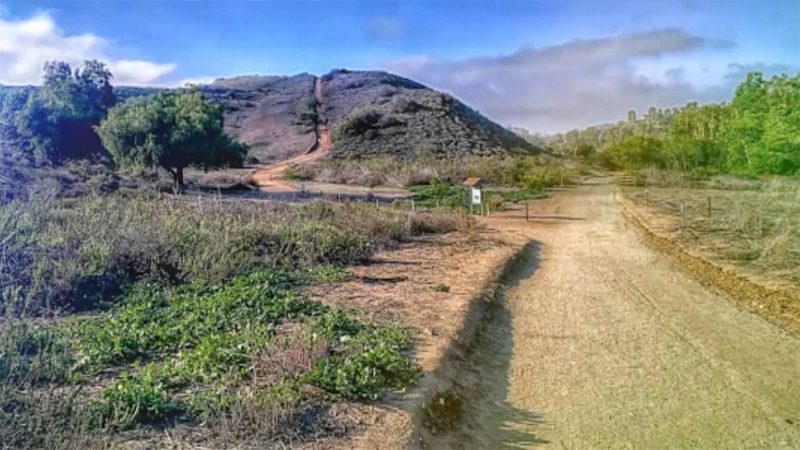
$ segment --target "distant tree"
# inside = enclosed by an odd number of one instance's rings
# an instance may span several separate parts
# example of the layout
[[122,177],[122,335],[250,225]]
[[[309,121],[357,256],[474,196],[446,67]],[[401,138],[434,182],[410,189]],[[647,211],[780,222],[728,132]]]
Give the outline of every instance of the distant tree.
[[667,166],[667,160],[664,152],[665,148],[663,140],[647,136],[632,136],[622,141],[613,145],[606,150],[606,157],[617,167],[625,169],[637,170],[654,167],[663,168]]
[[245,146],[234,141],[223,131],[224,120],[221,106],[209,103],[199,91],[173,91],[159,93],[149,98],[133,98],[110,110],[107,118],[96,128],[99,136],[117,164],[123,166],[161,167],[171,174],[177,188],[184,185],[184,168],[190,166],[206,169],[226,166],[241,167],[246,151]]
[[25,105],[18,111],[14,120],[18,134],[29,142],[33,154],[39,162],[59,163],[69,159],[81,159],[105,152],[93,129],[105,116],[108,109],[115,104],[115,97],[110,82],[112,75],[103,63],[96,61],[85,61],[81,66],[73,71],[69,64],[62,62],[47,62],[44,68],[43,83],[41,89],[27,97]]
[[594,147],[587,143],[579,145],[576,152],[576,156],[582,159],[587,160],[591,159],[595,155],[596,151]]

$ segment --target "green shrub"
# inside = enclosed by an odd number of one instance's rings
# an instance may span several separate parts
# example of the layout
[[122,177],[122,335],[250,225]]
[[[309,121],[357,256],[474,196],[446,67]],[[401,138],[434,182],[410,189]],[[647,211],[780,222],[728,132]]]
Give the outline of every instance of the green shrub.
[[450,291],[450,286],[446,284],[439,282],[432,287],[433,292],[441,292],[445,293]]
[[453,388],[436,393],[431,400],[422,404],[421,409],[423,413],[423,425],[433,433],[435,434],[455,429],[462,418],[464,413],[464,402],[458,395]]
[[180,412],[180,407],[177,403],[170,401],[168,381],[162,372],[153,365],[149,365],[135,376],[127,372],[122,372],[120,380],[103,392],[103,400],[99,407],[105,417],[108,427],[115,429],[124,429],[129,428],[138,422],[153,422],[162,420],[168,416]]
[[[112,300],[128,285],[142,279],[169,285],[177,285],[197,280],[218,283],[253,271],[277,268],[294,270],[321,265],[345,266],[365,261],[375,251],[392,246],[424,228],[407,228],[409,216],[417,223],[425,221],[428,216],[363,205],[339,205],[320,202],[301,206],[208,200],[188,201],[180,198],[134,197],[111,196],[47,202],[16,202],[0,207],[0,240],[6,243],[6,251],[0,257],[0,280],[4,287],[0,307],[16,314],[62,308],[78,310],[94,307],[99,302]],[[435,217],[436,227],[425,228],[426,232],[453,230],[456,224]]]
[[360,399],[376,399],[383,387],[401,389],[409,387],[418,379],[420,372],[413,362],[404,352],[410,344],[410,336],[407,331],[399,328],[379,328],[364,330],[354,337],[346,335],[341,339],[344,349],[342,355],[327,358],[319,362],[315,370],[306,377],[305,381],[321,388],[331,395],[341,398],[353,400]]

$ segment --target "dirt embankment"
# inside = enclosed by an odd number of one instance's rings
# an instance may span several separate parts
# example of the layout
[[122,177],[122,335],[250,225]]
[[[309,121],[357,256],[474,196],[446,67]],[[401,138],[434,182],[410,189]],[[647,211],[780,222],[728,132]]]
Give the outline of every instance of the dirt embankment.
[[459,233],[419,239],[398,249],[380,254],[370,264],[355,268],[356,278],[345,283],[314,288],[309,295],[326,303],[355,308],[363,311],[372,320],[404,323],[418,331],[415,358],[424,372],[419,384],[409,392],[392,393],[380,404],[373,406],[351,406],[345,414],[356,417],[363,429],[344,441],[328,441],[309,444],[308,448],[341,449],[401,449],[427,442],[427,436],[421,424],[421,404],[437,392],[450,388],[457,375],[453,362],[466,358],[474,344],[475,334],[484,320],[483,314],[510,259],[519,253],[527,241],[522,235],[500,235],[488,229],[464,235]]
[[681,244],[673,234],[657,224],[665,219],[649,208],[636,202],[623,193],[619,198],[624,211],[631,220],[643,233],[649,244],[668,255],[700,281],[728,293],[747,309],[783,327],[797,335],[800,335],[800,298],[795,294],[796,290],[783,287],[770,286],[763,280],[749,274],[739,268],[718,263],[699,252]]

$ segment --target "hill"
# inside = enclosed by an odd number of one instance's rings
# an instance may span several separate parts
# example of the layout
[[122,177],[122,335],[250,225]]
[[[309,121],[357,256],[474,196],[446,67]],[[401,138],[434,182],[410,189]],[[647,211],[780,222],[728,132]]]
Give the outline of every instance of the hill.
[[384,72],[368,71],[359,72],[335,71],[323,77],[323,96],[325,100],[320,115],[327,118],[333,134],[333,156],[363,157],[387,155],[405,159],[420,155],[453,158],[461,156],[484,156],[535,152],[537,148],[449,95],[438,92],[416,82]]
[[[314,90],[316,77],[305,73],[293,76],[243,76],[216,80],[198,88],[210,99],[224,106],[227,133],[250,146],[250,154],[261,162],[283,160],[307,152],[316,142],[316,124],[326,124],[332,135],[332,158],[388,156],[409,160],[420,155],[451,159],[463,156],[485,156],[538,152],[538,148],[449,95],[438,92],[414,81],[384,72],[336,70],[322,77],[322,104],[316,100]],[[132,97],[152,94],[160,89],[135,87],[117,87],[115,91],[120,101]]]

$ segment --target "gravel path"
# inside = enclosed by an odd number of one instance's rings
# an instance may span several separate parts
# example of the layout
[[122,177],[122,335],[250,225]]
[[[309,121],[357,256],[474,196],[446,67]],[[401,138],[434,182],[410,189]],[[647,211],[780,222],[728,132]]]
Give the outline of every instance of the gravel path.
[[472,367],[471,375],[481,380],[480,392],[475,391],[470,423],[454,437],[456,446],[464,448],[663,448],[800,448],[800,340],[737,306],[723,294],[703,286],[645,244],[621,214],[613,185],[598,184],[560,193],[549,209],[531,222],[506,217],[489,220],[493,227],[527,234],[537,241],[530,264],[517,284],[506,291],[506,307],[496,314]]

